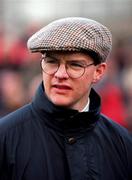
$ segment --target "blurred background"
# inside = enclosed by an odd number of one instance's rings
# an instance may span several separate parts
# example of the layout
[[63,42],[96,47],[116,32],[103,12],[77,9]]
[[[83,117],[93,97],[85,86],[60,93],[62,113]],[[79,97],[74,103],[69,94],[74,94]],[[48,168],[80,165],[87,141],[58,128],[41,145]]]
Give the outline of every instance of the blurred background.
[[132,1],[130,0],[36,0],[38,1],[30,0],[0,0],[0,117],[1,117],[29,102],[30,102],[41,80],[40,54],[33,54],[29,53],[26,46],[27,40],[31,35],[42,27],[54,20],[70,16],[78,16],[91,18],[100,22],[108,27],[111,31],[113,35],[113,49],[108,61],[108,65],[109,67],[106,74],[101,82],[97,85],[95,87],[102,97],[102,109],[101,111],[118,123],[132,131]]

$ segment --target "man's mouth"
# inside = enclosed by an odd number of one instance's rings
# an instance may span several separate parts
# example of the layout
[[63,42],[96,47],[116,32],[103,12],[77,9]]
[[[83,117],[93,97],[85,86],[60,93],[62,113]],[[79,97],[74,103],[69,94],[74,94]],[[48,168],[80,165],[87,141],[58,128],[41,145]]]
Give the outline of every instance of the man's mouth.
[[59,90],[69,90],[73,89],[69,86],[65,85],[58,85],[56,84],[51,87],[58,89]]

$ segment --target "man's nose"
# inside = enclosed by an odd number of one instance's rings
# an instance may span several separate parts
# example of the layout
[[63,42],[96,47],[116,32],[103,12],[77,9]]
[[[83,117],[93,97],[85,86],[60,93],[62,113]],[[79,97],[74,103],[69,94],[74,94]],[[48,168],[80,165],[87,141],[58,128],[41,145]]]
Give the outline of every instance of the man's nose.
[[67,73],[66,69],[66,65],[64,64],[60,64],[60,65],[56,73],[55,72],[55,77],[58,78],[63,78],[61,79],[65,78],[68,78],[69,76]]

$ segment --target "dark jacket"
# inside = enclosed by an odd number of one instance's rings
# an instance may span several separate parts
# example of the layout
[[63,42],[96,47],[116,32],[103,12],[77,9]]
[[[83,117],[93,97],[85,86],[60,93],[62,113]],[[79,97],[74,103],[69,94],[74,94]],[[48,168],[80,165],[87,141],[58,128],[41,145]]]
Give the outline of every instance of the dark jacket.
[[44,93],[43,87],[41,84],[32,103],[27,105],[16,111],[6,116],[0,120],[0,180],[132,180],[132,139],[130,135],[127,131],[104,116],[100,114],[100,98],[92,88],[90,95],[90,108],[89,112],[84,112],[80,113],[75,110],[71,110],[53,105],[47,98]]

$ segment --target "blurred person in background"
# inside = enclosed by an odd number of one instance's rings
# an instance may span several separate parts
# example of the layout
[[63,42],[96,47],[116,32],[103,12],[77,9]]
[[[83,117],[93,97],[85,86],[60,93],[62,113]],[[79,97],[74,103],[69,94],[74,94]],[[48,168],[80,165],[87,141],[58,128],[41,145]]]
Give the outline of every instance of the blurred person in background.
[[2,28],[0,28],[0,41],[1,45],[0,50],[0,70],[2,68],[5,62],[5,54],[6,50],[5,45],[5,38],[4,29]]
[[127,113],[126,120],[128,124],[128,128],[131,132],[132,130],[132,66],[129,66],[129,68],[125,69],[122,76],[122,82],[124,90],[125,94],[124,92],[126,101]]
[[28,41],[28,48],[33,52],[40,52],[42,56],[41,64],[43,81],[40,84],[32,102],[4,117],[0,121],[0,180],[37,180],[90,180],[88,179],[101,180],[132,180],[132,136],[126,129],[120,126],[107,117],[100,113],[101,105],[101,99],[92,86],[103,78],[107,65],[107,59],[112,47],[112,39],[111,34],[107,27],[93,20],[79,17],[72,17],[54,21],[34,34]]
[[5,69],[7,70],[3,70],[0,74],[0,80],[1,84],[0,88],[1,98],[0,102],[1,106],[0,111],[0,116],[4,116],[4,115],[9,113],[17,109],[22,106],[23,106],[26,101],[25,96],[25,91],[23,81],[21,76],[19,72],[13,70]]
[[[124,48],[124,54],[123,58],[124,60],[122,64],[123,64],[122,69],[120,76],[121,76],[121,81],[122,87],[124,94],[125,103],[127,111],[127,115],[126,120],[128,124],[128,128],[131,132],[132,130],[132,38],[130,37],[123,40],[122,41],[122,46],[120,46]],[[117,58],[118,56],[120,57],[120,50],[118,53],[118,51],[116,52]],[[121,58],[119,58],[120,61]]]
[[132,82],[132,78],[131,74],[132,70],[132,40],[129,36],[129,38],[123,38],[123,37],[119,39],[116,39],[115,45],[113,49],[113,51],[108,62],[108,66],[107,71],[102,81],[96,87],[96,88],[101,96],[102,102],[101,112],[108,116],[121,125],[127,128],[131,131],[132,131],[131,124],[132,124],[132,120],[131,116],[132,116],[131,112],[132,112],[131,108],[132,100],[131,96],[132,88],[131,90]]
[[[38,57],[37,53],[36,56],[29,55],[28,51],[26,47],[26,43],[28,39],[35,30],[39,25],[35,23],[34,22],[34,26],[33,24],[28,25],[24,31],[20,34],[22,35],[12,34],[13,38],[10,39],[12,40],[8,40],[8,49],[6,53],[6,65],[7,67],[11,67],[16,70],[20,70],[24,68],[29,65],[29,64],[35,60],[32,58],[36,58]],[[16,50],[17,48],[17,52]]]
[[42,75],[40,74],[38,74],[34,76],[31,80],[28,85],[28,96],[30,102],[34,96],[36,92],[37,88],[41,82],[42,80]]
[[[16,37],[15,41],[11,44],[9,49],[8,51],[7,58],[9,62],[8,63],[13,67],[16,69],[18,69],[25,65],[27,63],[28,59],[28,52],[26,48],[26,44],[27,40],[28,39],[27,34],[22,34],[24,35],[20,37]],[[17,52],[16,50],[17,48]]]
[[101,111],[104,114],[108,116],[114,121],[127,128],[128,128],[128,124],[126,121],[127,112],[125,103],[123,90],[122,87],[121,82],[118,71],[117,63],[115,58],[111,55],[107,64],[108,67],[104,77],[100,83],[95,86],[96,91],[97,90],[101,97],[102,102]]

